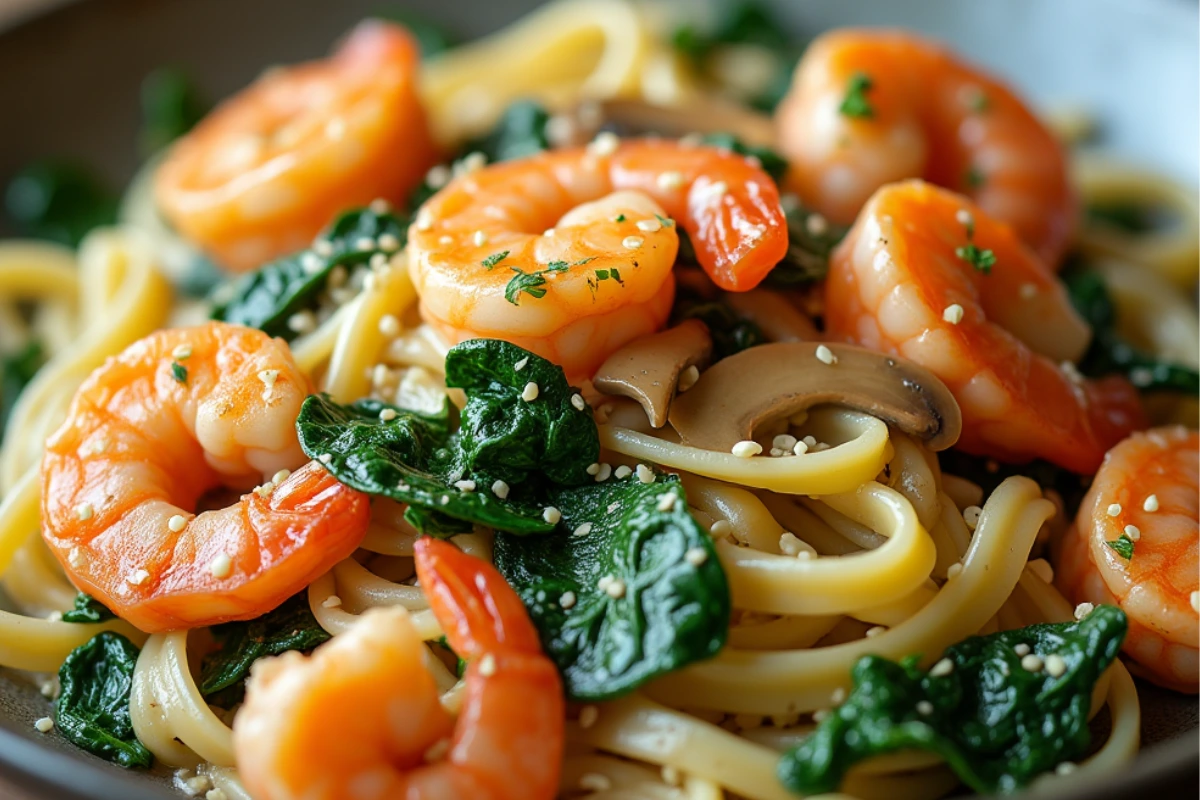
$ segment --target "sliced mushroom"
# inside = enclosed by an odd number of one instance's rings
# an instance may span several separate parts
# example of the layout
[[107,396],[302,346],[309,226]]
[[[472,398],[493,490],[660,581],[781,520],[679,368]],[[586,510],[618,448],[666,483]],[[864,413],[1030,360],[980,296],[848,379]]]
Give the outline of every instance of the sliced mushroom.
[[656,334],[634,340],[611,355],[601,366],[593,378],[595,388],[604,393],[632,398],[642,405],[653,427],[660,428],[666,424],[669,410],[682,374],[690,367],[701,369],[708,364],[712,349],[712,341],[707,327],[701,321],[692,319]]
[[[947,387],[931,372],[915,364],[854,346],[805,342],[780,342],[753,347],[722,360],[703,373],[699,381],[671,405],[669,420],[686,445],[727,453],[737,442],[751,439],[759,426],[819,404],[835,404],[863,411],[923,440],[931,450],[943,450],[956,443],[961,431],[961,409]],[[824,346],[833,357],[828,364],[816,352]]]
[[724,295],[723,300],[737,315],[754,323],[769,341],[779,342],[800,341],[815,341],[821,337],[812,321],[781,294],[767,289],[758,288],[745,292],[731,292]]
[[678,138],[688,134],[730,133],[749,146],[775,147],[776,135],[774,122],[770,116],[748,110],[739,104],[717,98],[705,98],[678,105],[656,105],[637,100],[606,100],[599,105],[604,119],[623,131],[628,131],[631,135],[649,133]]

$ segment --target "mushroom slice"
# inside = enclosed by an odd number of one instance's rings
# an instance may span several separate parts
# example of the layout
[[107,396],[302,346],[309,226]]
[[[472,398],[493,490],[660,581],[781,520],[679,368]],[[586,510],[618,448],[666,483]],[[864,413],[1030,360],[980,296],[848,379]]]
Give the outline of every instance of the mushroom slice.
[[667,423],[669,410],[681,376],[690,367],[702,368],[708,364],[712,348],[711,335],[703,322],[693,319],[664,331],[634,340],[612,354],[601,366],[593,378],[595,388],[604,393],[632,398],[641,404],[654,428],[661,428]]
[[861,410],[923,440],[928,448],[937,452],[955,444],[961,432],[961,414],[957,402],[946,386],[928,370],[906,361],[858,347],[814,342],[777,342],[750,348],[720,361],[704,373],[696,384],[672,404],[668,418],[685,445],[728,453],[736,442],[751,439],[760,425],[820,404],[833,404]]
[[746,292],[732,292],[725,295],[723,300],[739,316],[755,324],[769,341],[815,341],[820,339],[820,335],[812,321],[782,295],[769,289],[757,288]]

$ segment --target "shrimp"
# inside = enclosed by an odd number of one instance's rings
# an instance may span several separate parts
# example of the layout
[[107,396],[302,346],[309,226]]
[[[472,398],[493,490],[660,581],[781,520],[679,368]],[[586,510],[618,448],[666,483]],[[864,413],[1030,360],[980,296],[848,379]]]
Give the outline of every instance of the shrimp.
[[[255,329],[215,322],[199,327],[159,331],[139,341],[94,371],[78,390],[63,426],[48,440],[41,470],[43,537],[74,584],[133,625],[150,633],[256,617],[275,607],[353,552],[369,525],[368,497],[340,484],[316,462],[288,474],[306,461],[293,426],[310,384],[296,366],[286,344]],[[221,487],[245,489],[259,482],[264,474],[273,477],[230,507],[192,514],[203,495]]]
[[867,203],[854,226],[832,255],[825,289],[826,333],[834,340],[849,341],[909,359],[932,371],[948,386],[962,408],[963,428],[960,448],[1016,462],[1040,457],[1081,473],[1093,473],[1107,450],[1134,429],[1145,426],[1137,391],[1121,377],[1085,381],[1073,366],[1090,341],[1090,330],[1076,312],[1055,276],[1021,243],[1007,225],[994,220],[963,197],[917,180],[884,186]]
[[376,21],[360,23],[330,59],[271,71],[223,104],[171,148],[155,176],[155,198],[168,221],[230,270],[244,271],[305,246],[340,211],[378,199],[402,200],[437,158],[417,89],[418,46],[402,27]]
[[505,339],[560,364],[572,378],[588,378],[608,355],[629,341],[662,328],[669,314],[674,294],[673,266],[679,245],[673,218],[677,218],[689,235],[700,263],[719,286],[735,292],[754,288],[787,252],[786,222],[772,178],[744,157],[718,149],[657,140],[621,141],[611,134],[602,134],[587,148],[560,150],[487,167],[457,178],[421,208],[409,233],[410,263],[423,317],[450,343],[481,337]]
[[1063,147],[1017,96],[1004,85],[931,42],[900,32],[841,30],[821,36],[810,45],[795,72],[793,83],[776,116],[780,149],[792,161],[787,183],[804,202],[837,222],[849,224],[872,193],[885,183],[918,177],[969,196],[990,216],[1009,223],[1046,264],[1058,266],[1073,235],[1078,214]]
[[450,800],[454,798],[542,800],[555,797],[564,749],[565,706],[561,681],[553,663],[542,653],[538,637],[518,597],[491,565],[463,553],[448,543],[424,537],[414,545],[418,580],[455,653],[466,660],[465,697],[457,721],[441,706],[435,680],[425,667],[426,651],[404,607],[369,609],[352,629],[306,656],[293,652],[254,663],[245,702],[233,724],[235,756],[244,785],[257,800],[384,800]]
[[[1200,534],[1198,492],[1200,488],[1200,434],[1177,425],[1134,434],[1113,448],[1108,454],[1080,508],[1075,525],[1065,532],[1056,552],[1056,583],[1070,601],[1117,604],[1129,615],[1129,630],[1123,648],[1137,672],[1154,682],[1174,690],[1194,694],[1200,691],[1200,631],[1197,608],[1200,603]],[[1133,554],[1127,559],[1109,543],[1119,542],[1123,536],[1130,540]]]

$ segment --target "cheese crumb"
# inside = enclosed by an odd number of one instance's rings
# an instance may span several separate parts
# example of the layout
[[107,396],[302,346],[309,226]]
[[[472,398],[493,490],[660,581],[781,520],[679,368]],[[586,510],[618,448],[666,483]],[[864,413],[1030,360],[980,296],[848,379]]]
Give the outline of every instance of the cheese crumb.
[[454,483],[454,486],[461,491],[466,492],[474,492],[477,487],[476,481],[467,479],[468,480],[459,480]]
[[480,659],[479,666],[479,673],[485,677],[490,676],[495,674],[497,666],[494,656],[490,653],[485,655]]
[[867,638],[873,638],[886,632],[887,628],[883,626],[873,626],[864,633]]
[[947,568],[947,580],[952,579],[958,576],[962,572],[963,566],[961,563],[954,563]]
[[1115,503],[1108,505],[1106,512],[1109,517],[1115,517],[1119,516],[1122,510],[1122,505]]
[[[1074,611],[1074,616],[1076,620],[1081,620],[1090,614],[1094,609],[1094,604],[1088,602],[1084,602],[1077,605]],[[1196,606],[1196,597],[1197,593],[1193,593],[1193,606]]]
[[660,495],[656,503],[656,509],[661,512],[669,512],[674,508],[676,501],[676,495],[670,492]]
[[1042,671],[1044,664],[1043,659],[1037,655],[1031,653],[1022,657],[1021,662],[1021,667],[1030,672],[1036,673]]
[[537,383],[531,381],[526,384],[521,395],[522,401],[531,402],[538,398],[540,391]]
[[718,539],[727,537],[733,533],[732,524],[727,520],[721,519],[715,521],[710,527],[710,534]]
[[82,521],[85,521],[93,517],[94,511],[92,504],[88,503],[82,503],[75,507],[75,513],[78,519]]
[[584,522],[575,528],[572,535],[578,537],[582,537],[587,535],[591,532],[593,525],[591,522]]
[[618,479],[624,479],[631,475],[633,471],[631,468],[626,465],[620,465],[615,470],[613,474]]
[[579,788],[593,792],[604,792],[609,791],[612,787],[611,781],[607,776],[597,773],[584,773],[579,780]]
[[644,484],[650,484],[654,482],[656,478],[654,471],[649,467],[643,464],[639,464],[636,469],[636,474],[639,481]]
[[395,338],[400,334],[402,329],[399,319],[394,314],[386,314],[381,316],[378,325],[379,332],[387,338]]
[[49,717],[42,717],[35,721],[34,725],[35,729],[42,733],[48,733],[54,728],[54,721]]
[[1141,536],[1141,530],[1136,526],[1131,524],[1125,526],[1123,530],[1124,534],[1131,540],[1135,542],[1140,540]]
[[213,560],[209,566],[210,571],[215,578],[222,579],[228,577],[232,570],[232,562],[230,556],[225,553],[219,553]]
[[620,137],[614,133],[609,131],[600,131],[587,147],[587,152],[592,155],[602,157],[611,155],[616,152],[620,144]]
[[598,721],[599,713],[598,707],[594,705],[585,705],[580,709],[579,718],[580,726],[585,729],[592,727]]
[[601,463],[599,470],[595,477],[595,482],[604,482],[611,476],[613,471],[611,465],[606,463]]
[[706,562],[708,557],[707,553],[703,548],[697,547],[689,549],[685,554],[685,560],[691,565],[696,567],[700,566]]
[[480,247],[486,244],[488,240],[487,234],[481,230],[476,230],[473,235],[472,241],[476,247]]
[[943,318],[946,322],[956,325],[960,323],[964,316],[964,308],[959,304],[951,304],[944,309]]
[[928,674],[935,677],[945,677],[952,673],[954,669],[954,664],[949,658],[943,658],[935,663]]
[[731,449],[733,455],[740,458],[750,458],[763,452],[762,446],[756,442],[751,440],[744,440],[736,443]]
[[623,597],[626,592],[626,584],[621,579],[612,579],[604,589],[605,593],[615,599]]
[[644,232],[651,233],[661,230],[662,226],[660,222],[656,219],[645,219],[637,221],[636,226],[638,229]]
[[975,530],[977,526],[983,510],[979,506],[971,505],[963,510],[963,517],[966,524],[971,530]]
[[1194,611],[1200,612],[1200,591],[1192,591],[1190,594],[1190,604]]
[[167,525],[170,531],[178,533],[184,529],[187,525],[187,519],[181,515],[174,515],[169,518]]
[[933,713],[934,709],[932,703],[926,700],[920,700],[916,705],[916,709],[918,713],[927,716]]
[[528,357],[524,357],[519,360],[513,364],[514,371],[521,371],[528,363],[529,359]]
[[622,241],[622,245],[628,249],[639,249],[644,243],[644,238],[639,236],[631,236],[633,235],[625,237]]
[[1023,657],[1031,653],[1031,647],[1025,643],[1020,643],[1014,646],[1013,650],[1016,655],[1020,657]]
[[379,413],[380,420],[384,422],[389,422],[394,420],[398,417],[398,413],[395,409],[389,408],[384,408]]
[[577,601],[576,594],[571,591],[566,591],[559,597],[559,604],[562,609],[569,609],[574,607]]
[[570,403],[577,411],[583,411],[588,407],[583,397],[578,393],[571,394]]
[[1150,513],[1157,512],[1160,507],[1159,501],[1156,494],[1150,494],[1145,500],[1143,504],[1143,510]]
[[1077,769],[1077,765],[1075,763],[1068,761],[1062,761],[1055,768],[1056,775],[1063,776],[1069,775]]
[[510,489],[507,483],[501,480],[496,480],[492,485],[491,490],[495,496],[501,499],[506,499],[509,493]]
[[837,363],[837,358],[827,346],[823,344],[817,346],[815,353],[818,360],[828,365],[832,365]]
[[665,190],[677,189],[683,185],[684,179],[682,173],[675,171],[666,171],[658,175],[656,181],[659,188]]
[[543,511],[542,516],[545,521],[550,524],[557,524],[561,519],[561,512],[556,508],[552,506],[547,506]]
[[328,609],[340,607],[342,605],[342,601],[340,597],[336,595],[331,595],[322,602],[322,607]]
[[190,345],[182,344],[175,347],[172,351],[171,355],[174,360],[185,360],[191,357],[193,353],[193,349]]
[[1053,677],[1061,677],[1067,670],[1067,666],[1065,660],[1061,655],[1055,654],[1051,654],[1045,660],[1045,668],[1047,673]]
[[127,582],[132,585],[139,586],[146,582],[150,576],[149,572],[143,568],[135,571],[126,577]]

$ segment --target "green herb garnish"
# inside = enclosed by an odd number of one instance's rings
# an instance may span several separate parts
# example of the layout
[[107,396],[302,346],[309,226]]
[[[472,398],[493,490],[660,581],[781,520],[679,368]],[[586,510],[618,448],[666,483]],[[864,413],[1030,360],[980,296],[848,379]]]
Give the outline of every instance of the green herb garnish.
[[1134,554],[1135,546],[1135,542],[1127,535],[1123,533],[1117,539],[1104,542],[1108,547],[1124,559],[1131,560]]
[[481,261],[481,265],[490,270],[510,255],[510,251],[506,250],[490,255]]
[[979,167],[973,165],[967,169],[965,176],[965,182],[968,187],[974,189],[981,188],[986,183],[986,178],[983,172]]
[[188,371],[186,367],[177,362],[172,362],[170,367],[173,379],[182,384],[186,384],[188,379]]
[[973,790],[981,794],[1012,793],[1029,784],[1037,776],[1086,753],[1090,739],[1087,722],[1093,687],[1120,650],[1128,626],[1124,613],[1114,606],[1098,606],[1080,622],[1038,625],[967,639],[947,649],[942,660],[927,672],[918,667],[915,655],[899,663],[877,656],[864,656],[851,672],[854,687],[846,701],[779,762],[778,776],[787,789],[807,795],[836,791],[849,767],[869,757],[902,750],[919,749],[936,753]]
[[77,247],[86,234],[96,227],[113,224],[117,217],[118,199],[94,177],[88,169],[71,163],[45,161],[32,164],[19,171],[10,181],[5,192],[5,209],[15,228],[22,236],[53,241],[71,247]]
[[211,103],[204,99],[189,77],[182,70],[171,67],[160,67],[147,74],[141,85],[142,128],[138,139],[143,153],[148,155],[156,152],[190,131],[209,111]]
[[614,218],[614,222],[620,223],[625,222],[627,218],[625,214],[621,213]]
[[847,85],[847,90],[843,100],[839,107],[839,112],[846,117],[855,118],[872,118],[875,112],[866,95],[873,87],[873,83],[868,74],[861,72],[856,72],[850,76]]
[[125,636],[105,630],[70,653],[59,669],[61,692],[55,703],[56,727],[66,739],[84,750],[126,768],[149,767],[153,762],[153,755],[138,739],[133,729],[129,711],[132,679],[139,651]]
[[44,363],[46,359],[41,343],[35,339],[30,339],[22,349],[0,358],[0,441],[2,441],[5,428],[9,417],[19,397]]
[[989,249],[980,249],[972,241],[967,244],[956,248],[954,253],[958,258],[968,263],[975,269],[985,275],[989,275],[996,262],[996,257],[993,251]]

